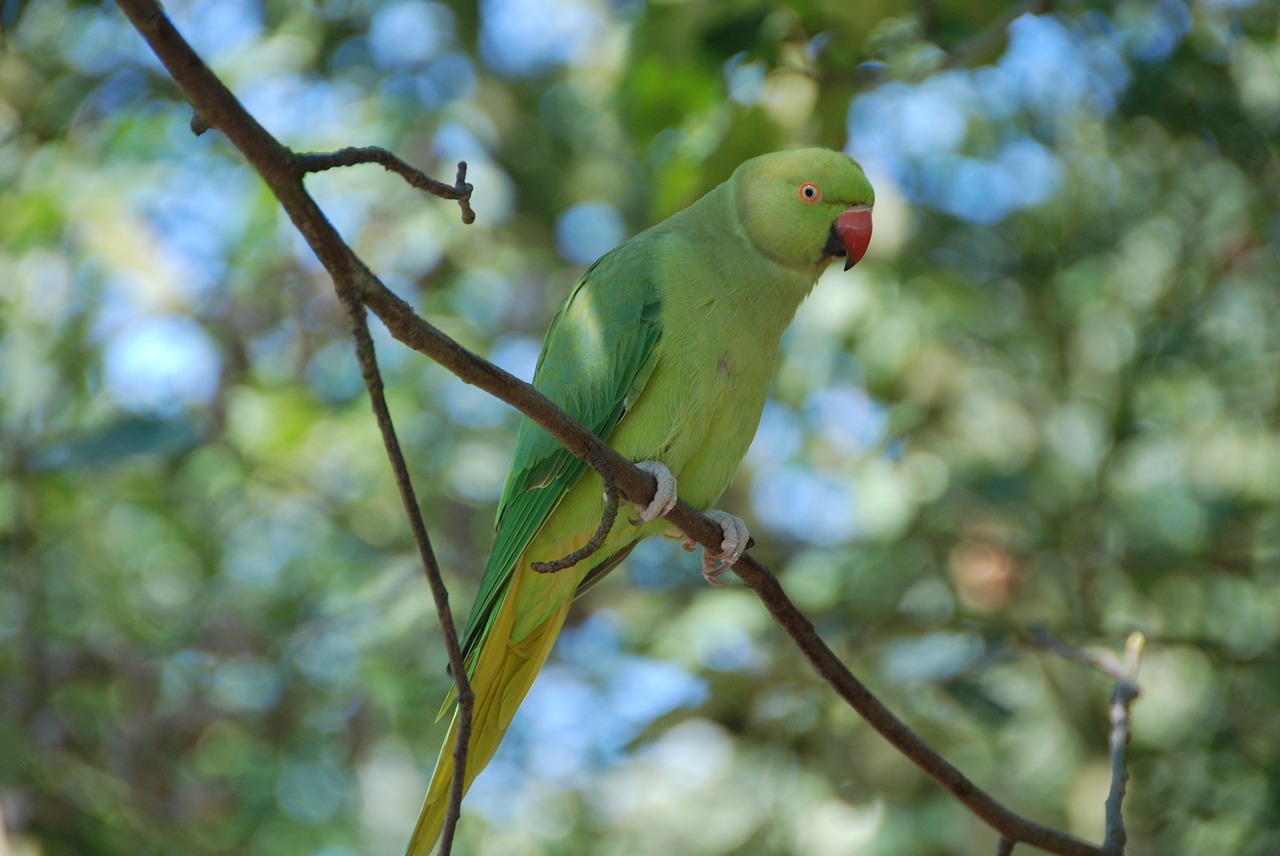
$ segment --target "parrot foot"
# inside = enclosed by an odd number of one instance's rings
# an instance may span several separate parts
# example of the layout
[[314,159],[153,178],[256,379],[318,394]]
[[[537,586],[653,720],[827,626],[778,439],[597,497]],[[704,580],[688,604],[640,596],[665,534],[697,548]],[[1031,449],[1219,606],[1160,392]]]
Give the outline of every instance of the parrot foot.
[[[723,535],[720,553],[714,554],[704,547],[702,563],[702,573],[707,582],[713,586],[722,586],[726,584],[720,577],[738,561],[747,548],[750,541],[748,528],[742,519],[721,510],[710,510],[704,513],[721,528]],[[698,543],[686,535],[682,540],[682,546],[687,551],[693,551]]]
[[641,461],[636,464],[637,468],[653,477],[656,483],[654,496],[650,503],[644,506],[637,505],[637,519],[630,521],[635,525],[646,524],[666,516],[678,501],[676,479],[665,465],[656,461]]

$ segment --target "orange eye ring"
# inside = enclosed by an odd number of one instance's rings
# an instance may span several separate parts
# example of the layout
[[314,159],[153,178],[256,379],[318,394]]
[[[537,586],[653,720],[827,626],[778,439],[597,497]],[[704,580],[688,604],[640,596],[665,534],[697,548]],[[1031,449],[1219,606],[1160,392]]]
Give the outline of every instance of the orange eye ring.
[[800,185],[798,189],[799,195],[803,202],[811,204],[820,201],[822,197],[821,190],[817,184],[811,181],[806,181]]

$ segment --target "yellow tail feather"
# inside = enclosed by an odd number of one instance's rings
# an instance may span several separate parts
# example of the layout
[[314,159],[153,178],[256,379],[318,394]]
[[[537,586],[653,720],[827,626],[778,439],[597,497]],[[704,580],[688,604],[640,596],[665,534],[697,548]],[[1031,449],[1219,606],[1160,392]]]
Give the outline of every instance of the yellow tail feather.
[[[560,607],[516,645],[510,641],[514,615],[512,603],[504,603],[475,657],[470,679],[475,701],[464,791],[491,760],[515,713],[542,667],[563,625],[571,600],[567,598]],[[453,755],[457,732],[456,712],[435,769],[418,822],[405,856],[428,856],[440,835],[445,817],[454,768]]]

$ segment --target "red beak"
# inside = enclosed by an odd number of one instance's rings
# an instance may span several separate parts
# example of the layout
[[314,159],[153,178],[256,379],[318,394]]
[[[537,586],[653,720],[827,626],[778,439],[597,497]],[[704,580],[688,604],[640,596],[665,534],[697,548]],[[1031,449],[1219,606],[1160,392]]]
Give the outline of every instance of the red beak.
[[840,251],[835,254],[846,256],[845,271],[850,268],[864,257],[872,237],[872,210],[866,207],[849,208],[839,215],[832,225],[830,246],[833,250],[838,246]]

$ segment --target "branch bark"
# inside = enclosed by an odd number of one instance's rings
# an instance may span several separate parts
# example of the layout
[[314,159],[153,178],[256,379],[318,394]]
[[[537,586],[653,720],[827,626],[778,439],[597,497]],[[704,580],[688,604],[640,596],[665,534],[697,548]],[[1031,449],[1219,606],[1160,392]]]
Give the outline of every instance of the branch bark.
[[458,639],[448,604],[448,595],[417,500],[416,494],[384,394],[384,388],[368,323],[367,313],[363,305],[344,298],[343,303],[351,321],[357,358],[389,461],[393,470],[397,486],[437,609],[437,619],[443,629],[451,676],[455,685],[459,711],[454,752],[455,769],[446,814],[447,821],[441,832],[441,854],[450,854],[465,787],[465,771],[471,733],[474,696],[469,684]]
[[1109,708],[1110,721],[1112,727],[1109,739],[1111,774],[1111,786],[1105,805],[1105,830],[1103,850],[1111,856],[1122,856],[1127,845],[1127,837],[1122,808],[1129,776],[1127,768],[1127,748],[1130,738],[1130,710],[1132,703],[1140,694],[1137,678],[1145,642],[1143,634],[1134,632],[1126,641],[1124,673],[1116,683]]
[[1143,633],[1135,632],[1127,636],[1123,662],[1110,651],[1082,649],[1062,641],[1052,635],[1042,625],[1033,626],[1024,644],[1050,652],[1064,659],[1085,664],[1113,680],[1115,684],[1108,710],[1111,727],[1108,741],[1111,779],[1109,792],[1105,804],[1105,829],[1102,850],[1108,856],[1123,856],[1127,845],[1127,836],[1122,809],[1128,781],[1127,748],[1130,737],[1130,708],[1141,692],[1137,677],[1146,641]]
[[466,182],[466,163],[459,163],[454,186],[449,185],[435,179],[405,162],[389,151],[380,147],[369,146],[365,147],[349,147],[326,153],[298,153],[293,156],[294,165],[304,172],[317,172],[335,168],[370,163],[381,165],[388,171],[398,174],[413,187],[442,198],[458,200],[461,210],[463,223],[470,224],[474,222],[475,214],[470,205],[471,185]]
[[[441,364],[455,375],[519,409],[560,441],[569,451],[603,472],[611,472],[622,495],[631,502],[646,503],[653,499],[654,480],[577,423],[532,387],[460,346],[417,315],[408,304],[384,286],[343,241],[303,186],[306,173],[338,164],[336,156],[297,155],[275,140],[243,107],[203,63],[152,0],[116,0],[119,6],[158,56],[194,108],[202,125],[221,131],[263,178],[332,278],[341,300],[373,310],[397,340]],[[826,682],[880,734],[972,812],[999,833],[1009,849],[1019,841],[1062,856],[1103,856],[1099,847],[1023,818],[983,791],[909,729],[851,673],[818,635],[813,625],[789,599],[770,570],[747,553],[733,568]],[[681,500],[666,519],[704,546],[717,551],[723,535],[718,525]],[[455,682],[465,676],[446,596],[437,591],[438,569],[423,563],[440,613]],[[455,772],[455,790],[464,768],[460,763]],[[418,514],[415,502],[410,513],[411,522]],[[459,685],[459,701],[463,701],[464,682]],[[447,827],[457,820],[452,812]]]

